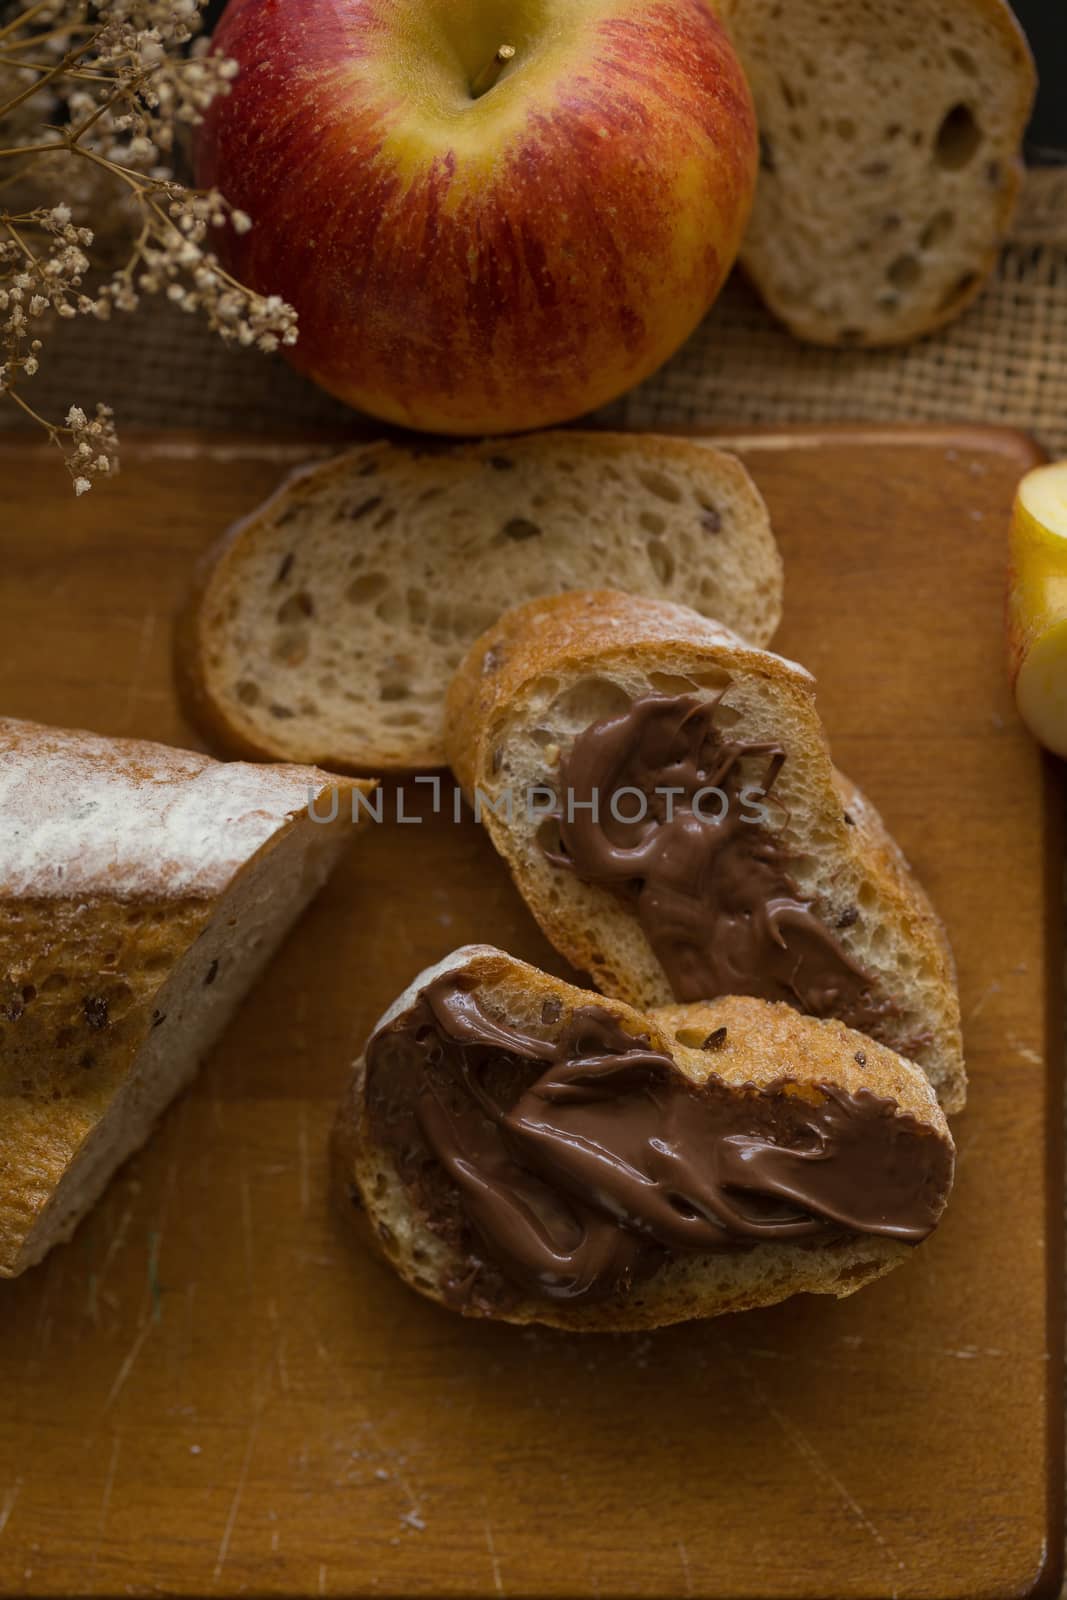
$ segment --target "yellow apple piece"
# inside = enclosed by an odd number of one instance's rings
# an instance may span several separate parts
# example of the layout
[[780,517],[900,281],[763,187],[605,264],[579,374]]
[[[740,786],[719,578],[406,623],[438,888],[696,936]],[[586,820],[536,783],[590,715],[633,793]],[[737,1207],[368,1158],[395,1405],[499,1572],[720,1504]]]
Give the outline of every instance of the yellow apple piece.
[[1067,460],[1033,469],[1022,478],[1016,495],[1011,526],[1011,576],[1008,610],[1008,643],[1011,675],[1019,713],[1034,736],[1053,753],[1067,757]]

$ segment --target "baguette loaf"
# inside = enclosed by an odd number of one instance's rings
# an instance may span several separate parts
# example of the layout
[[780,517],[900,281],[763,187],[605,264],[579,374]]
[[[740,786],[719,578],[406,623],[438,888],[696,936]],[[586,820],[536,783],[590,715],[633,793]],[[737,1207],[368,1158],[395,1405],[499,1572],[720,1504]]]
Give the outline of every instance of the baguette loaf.
[[1025,37],[1003,0],[725,0],[722,11],[753,88],[761,134],[761,167],[753,215],[740,260],[773,312],[801,338],[829,345],[887,345],[915,338],[954,318],[973,298],[995,264],[998,247],[1009,227],[1022,174],[1020,147],[1034,95],[1035,75]]
[[781,614],[782,571],[763,500],[738,460],[696,443],[665,438],[558,433],[444,449],[377,443],[299,472],[210,554],[179,633],[177,663],[187,709],[210,737],[229,753],[256,758],[320,761],[333,769],[375,771],[443,766],[443,688],[471,641],[509,606],[530,596],[605,584],[685,600],[761,644],[770,640]]
[[[951,1180],[953,1144],[934,1095],[918,1068],[833,1021],[817,1022],[781,1005],[744,997],[665,1009],[643,1016],[618,1001],[604,1001],[487,946],[464,947],[417,979],[381,1019],[356,1067],[334,1131],[334,1174],[338,1198],[409,1287],[465,1315],[587,1331],[641,1329],[770,1304],[800,1292],[848,1295],[907,1258],[906,1214],[914,1243],[940,1216]],[[835,1108],[843,1120],[834,1126],[820,1120]]]
[[0,1158],[0,1277],[19,1274],[70,1235],[120,1164],[145,1141],[160,1113],[185,1084],[284,935],[332,869],[352,836],[351,783],[310,768],[222,765],[207,757],[151,744],[0,720]]
[[[814,681],[802,667],[747,644],[684,607],[604,592],[561,596],[516,607],[474,645],[449,688],[447,739],[452,766],[547,937],[601,989],[641,1010],[733,992],[789,1001],[818,1016],[835,1015],[920,1063],[949,1111],[963,1108],[965,1079],[953,961],[943,928],[873,808],[835,773],[814,700]],[[595,790],[601,815],[594,821],[589,807]]]

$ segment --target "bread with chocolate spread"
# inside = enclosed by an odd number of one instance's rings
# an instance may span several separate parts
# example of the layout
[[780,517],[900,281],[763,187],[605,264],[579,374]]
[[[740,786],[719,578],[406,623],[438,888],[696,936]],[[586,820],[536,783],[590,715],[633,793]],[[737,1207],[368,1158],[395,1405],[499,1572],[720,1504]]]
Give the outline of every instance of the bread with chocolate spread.
[[299,914],[325,880],[353,836],[349,782],[311,768],[218,763],[201,754],[0,718],[0,1221],[0,1278],[18,1275],[71,1233],[123,1161],[144,1142],[166,1105],[181,1090]]
[[641,1009],[738,993],[789,1002],[811,1015],[837,1018],[921,1064],[949,1112],[963,1108],[965,1080],[953,960],[943,928],[875,811],[833,768],[809,672],[794,663],[753,647],[687,608],[610,591],[542,599],[511,610],[471,648],[448,692],[447,741],[452,766],[548,938],[600,988]]
[[834,1021],[815,1021],[782,1004],[740,997],[640,1014],[621,1002],[575,988],[489,946],[463,948],[419,976],[377,1024],[356,1067],[334,1131],[334,1166],[338,1198],[405,1282],[427,1297],[469,1316],[587,1331],[639,1329],[764,1306],[801,1292],[847,1295],[901,1263],[938,1223],[951,1188],[954,1160],[952,1138],[928,1082],[916,1066]]
[[448,679],[471,642],[509,606],[531,596],[602,585],[683,600],[763,645],[773,636],[781,614],[782,568],[762,497],[738,459],[691,440],[565,432],[474,445],[370,444],[299,471],[209,553],[178,634],[178,677],[189,713],[222,750],[243,757],[319,762],[333,769],[374,772],[444,765],[443,700]]

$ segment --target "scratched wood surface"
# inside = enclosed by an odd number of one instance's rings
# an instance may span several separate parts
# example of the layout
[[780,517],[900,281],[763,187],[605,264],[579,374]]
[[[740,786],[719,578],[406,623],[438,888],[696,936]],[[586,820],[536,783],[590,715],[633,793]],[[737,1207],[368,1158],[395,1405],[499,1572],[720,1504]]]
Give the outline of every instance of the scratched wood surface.
[[[1003,678],[1000,631],[1005,523],[1014,482],[1033,454],[1020,438],[981,431],[848,432],[748,435],[738,443],[770,502],[788,565],[787,619],[779,644],[814,668],[837,758],[882,808],[947,920],[958,958],[973,1093],[958,1138],[958,1191],[940,1233],[904,1268],[847,1303],[808,1299],[756,1314],[642,1336],[576,1338],[466,1324],[419,1300],[359,1249],[328,1205],[324,1143],[347,1066],[383,1005],[423,965],[466,939],[491,939],[534,961],[555,965],[483,837],[442,820],[372,829],[288,943],[189,1092],[68,1246],[18,1282],[0,1285],[0,1591],[8,1595],[145,1594],[978,1597],[1053,1592],[1061,1544],[1058,986],[1058,804],[1050,776],[1016,721]],[[130,445],[122,478],[75,504],[54,457],[31,444],[0,446],[0,711],[183,744],[197,741],[174,707],[168,664],[170,622],[195,556],[231,518],[251,507],[304,448],[170,437]]]

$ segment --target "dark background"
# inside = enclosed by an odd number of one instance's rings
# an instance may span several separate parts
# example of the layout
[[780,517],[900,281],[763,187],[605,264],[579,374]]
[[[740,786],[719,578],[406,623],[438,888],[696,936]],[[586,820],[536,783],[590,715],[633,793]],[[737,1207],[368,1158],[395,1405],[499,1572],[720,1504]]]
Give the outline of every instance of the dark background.
[[1067,162],[1067,0],[1013,0],[1013,7],[1027,33],[1036,58],[1041,82],[1037,103],[1027,138],[1027,155],[1031,162],[1054,161]]

